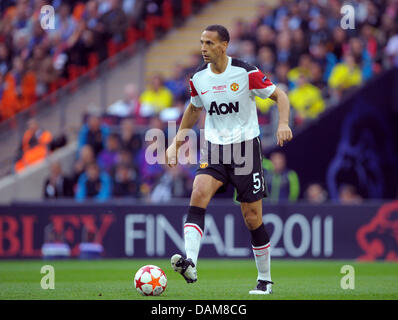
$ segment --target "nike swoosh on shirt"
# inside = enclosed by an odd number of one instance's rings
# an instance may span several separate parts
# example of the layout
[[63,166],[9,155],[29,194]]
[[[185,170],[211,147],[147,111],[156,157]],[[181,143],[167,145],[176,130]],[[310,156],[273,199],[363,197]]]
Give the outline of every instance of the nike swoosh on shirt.
[[259,190],[254,190],[253,193],[254,194],[258,193],[261,189],[257,189]]
[[209,90],[208,90],[204,92],[201,92],[202,95],[207,93]]

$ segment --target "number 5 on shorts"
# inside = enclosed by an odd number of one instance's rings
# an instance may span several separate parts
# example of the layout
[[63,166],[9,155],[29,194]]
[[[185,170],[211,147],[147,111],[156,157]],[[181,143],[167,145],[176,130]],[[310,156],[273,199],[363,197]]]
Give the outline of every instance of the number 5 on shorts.
[[253,173],[253,186],[254,188],[253,193],[258,193],[256,192],[260,191],[261,183],[261,181],[259,177],[260,173]]

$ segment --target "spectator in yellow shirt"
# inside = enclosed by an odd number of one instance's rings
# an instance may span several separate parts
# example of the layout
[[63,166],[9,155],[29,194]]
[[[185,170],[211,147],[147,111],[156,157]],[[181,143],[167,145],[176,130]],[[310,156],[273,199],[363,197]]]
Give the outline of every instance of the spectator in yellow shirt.
[[158,113],[163,110],[171,106],[173,102],[173,96],[170,90],[166,88],[163,84],[163,78],[159,75],[154,75],[151,80],[149,87],[141,94],[140,98],[141,108],[140,112],[142,117],[151,116]]
[[328,80],[328,84],[332,91],[332,97],[340,98],[345,91],[350,88],[356,86],[360,85],[362,82],[362,76],[360,67],[357,64],[353,55],[349,53],[344,58],[344,62],[336,65],[332,70],[330,76]]
[[325,103],[322,97],[321,90],[315,86],[309,83],[307,79],[304,75],[300,75],[297,82],[297,87],[289,92],[289,99],[292,107],[295,111],[297,115],[301,120],[312,119],[316,118],[321,113],[325,110]]
[[299,59],[299,63],[298,66],[294,68],[289,71],[287,76],[288,76],[289,81],[296,83],[299,77],[301,76],[310,77],[311,75],[311,68],[312,62],[311,57],[307,54],[302,54]]

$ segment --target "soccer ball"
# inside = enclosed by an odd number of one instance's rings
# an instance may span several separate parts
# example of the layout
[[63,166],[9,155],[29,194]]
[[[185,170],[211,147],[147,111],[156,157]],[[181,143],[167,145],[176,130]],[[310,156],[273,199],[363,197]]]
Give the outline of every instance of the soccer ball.
[[134,279],[134,285],[138,292],[143,295],[148,296],[158,296],[162,294],[165,290],[167,285],[167,277],[162,269],[154,265],[147,265],[140,268],[136,273]]

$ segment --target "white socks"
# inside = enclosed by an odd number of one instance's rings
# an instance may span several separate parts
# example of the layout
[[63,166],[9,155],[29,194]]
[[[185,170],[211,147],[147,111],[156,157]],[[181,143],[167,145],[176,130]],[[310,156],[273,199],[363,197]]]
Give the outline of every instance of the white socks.
[[200,246],[203,233],[202,229],[197,225],[192,223],[185,223],[184,228],[184,235],[185,247],[186,257],[192,259],[193,263],[197,266],[197,262]]
[[[200,250],[201,240],[203,236],[203,231],[197,224],[191,223],[185,223],[184,228],[184,237],[186,257],[192,259],[193,263],[197,266],[198,255]],[[267,244],[260,246],[252,246],[252,248],[258,273],[257,280],[262,280],[271,281],[271,267],[270,262],[271,258],[270,253],[270,243],[268,242]]]
[[258,271],[258,275],[257,280],[264,280],[271,281],[270,255],[270,242],[265,245],[256,247],[252,246],[254,256],[256,265]]

